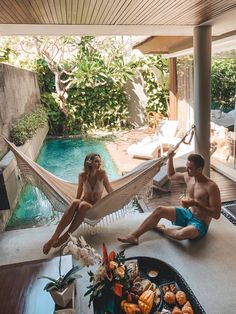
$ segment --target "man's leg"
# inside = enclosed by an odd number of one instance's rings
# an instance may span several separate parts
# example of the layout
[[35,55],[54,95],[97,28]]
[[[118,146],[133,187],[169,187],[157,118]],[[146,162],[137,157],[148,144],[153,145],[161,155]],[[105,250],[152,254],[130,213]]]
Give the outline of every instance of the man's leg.
[[148,216],[145,220],[139,227],[139,228],[130,234],[124,237],[120,237],[119,236],[118,241],[125,243],[134,244],[138,244],[138,239],[141,235],[150,230],[156,227],[161,218],[164,218],[173,222],[175,221],[176,217],[176,212],[175,207],[169,207],[161,206],[157,208],[156,208],[152,214]]
[[53,247],[58,247],[65,243],[69,237],[69,234],[73,233],[80,225],[84,220],[86,212],[93,206],[91,204],[84,201],[82,201],[74,217],[70,226],[66,232],[60,237]]
[[163,225],[158,225],[155,229],[160,232],[173,239],[180,240],[190,239],[194,239],[198,237],[199,235],[199,231],[194,226],[190,225],[186,226],[187,227],[173,228],[169,228]]

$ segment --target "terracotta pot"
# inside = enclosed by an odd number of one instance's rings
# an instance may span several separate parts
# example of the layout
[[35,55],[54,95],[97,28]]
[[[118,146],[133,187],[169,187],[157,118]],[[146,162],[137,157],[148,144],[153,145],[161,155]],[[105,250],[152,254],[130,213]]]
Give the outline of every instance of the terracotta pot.
[[49,291],[55,303],[56,304],[62,307],[64,307],[73,299],[74,293],[74,283],[71,284],[61,292],[56,290]]

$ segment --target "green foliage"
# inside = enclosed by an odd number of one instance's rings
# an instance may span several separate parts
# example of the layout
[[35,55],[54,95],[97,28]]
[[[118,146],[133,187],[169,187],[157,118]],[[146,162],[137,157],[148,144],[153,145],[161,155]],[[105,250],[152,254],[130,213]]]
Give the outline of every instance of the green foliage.
[[0,62],[9,62],[10,58],[11,49],[8,47],[4,48],[4,47],[0,49]]
[[[101,303],[103,298],[107,296],[111,297],[115,295],[121,297],[122,293],[130,288],[129,276],[127,267],[124,263],[126,259],[125,257],[124,250],[119,253],[112,251],[108,254],[105,244],[103,244],[103,257],[102,261],[95,272],[89,271],[88,273],[90,277],[89,282],[90,280],[90,285],[88,286],[88,290],[85,294],[85,296],[90,295],[89,308],[92,302],[98,300],[99,298]],[[118,289],[117,285],[121,287],[121,292],[119,288]],[[113,263],[114,267],[111,267],[111,263]]]
[[99,51],[92,46],[92,37],[83,37],[78,47],[78,53],[73,63],[73,79],[71,87],[68,91],[69,96],[67,101],[69,114],[66,123],[66,128],[67,132],[72,133],[85,132],[89,130],[104,129],[117,129],[127,127],[128,107],[127,96],[124,87],[125,82],[133,77],[133,72],[129,64],[125,64],[122,55],[116,55],[109,59],[109,63],[104,59]]
[[45,285],[44,290],[47,290],[45,291],[49,292],[53,290],[62,291],[76,279],[81,277],[82,276],[76,273],[81,269],[81,266],[77,265],[78,266],[73,266],[65,275],[56,279],[46,276],[42,276],[37,279],[48,279],[50,282]]
[[11,37],[6,37],[4,40],[2,36],[2,38],[0,38],[0,62],[4,62],[9,63],[11,64],[13,59],[17,58],[18,54],[16,50],[13,48],[12,43]]
[[55,79],[53,74],[50,70],[46,61],[42,59],[35,59],[32,65],[32,70],[34,70],[38,75],[38,80],[41,92],[42,93],[48,92],[48,93],[52,92],[51,93],[55,92]]
[[214,59],[212,65],[212,109],[220,109],[225,112],[227,112],[235,108],[236,94],[236,63],[235,59]]
[[[115,130],[129,127],[128,120],[128,102],[125,85],[128,80],[132,80],[137,68],[142,72],[146,85],[146,93],[148,97],[147,111],[155,111],[166,114],[167,110],[168,96],[167,78],[168,74],[167,61],[159,56],[143,57],[141,61],[134,63],[124,61],[130,59],[130,53],[125,46],[114,37],[102,41],[90,36],[85,36],[80,39],[76,37],[65,36],[51,40],[42,37],[21,39],[25,44],[27,51],[39,52],[35,59],[30,58],[33,54],[21,59],[21,66],[27,62],[29,68],[37,72],[42,96],[41,101],[49,116],[50,134],[56,135],[65,134],[76,134],[98,129]],[[50,70],[55,67],[56,71],[53,74]],[[47,63],[46,58],[50,64],[50,69]],[[57,78],[56,83],[57,89],[55,85],[55,77]]]
[[30,113],[17,120],[12,126],[10,132],[10,140],[16,145],[23,145],[27,140],[31,138],[35,135],[38,128],[43,127],[47,125],[47,114],[43,108],[39,107],[36,111]]
[[167,59],[163,58],[159,55],[155,55],[153,56],[146,57],[135,63],[133,66],[138,67],[144,79],[145,83],[145,88],[146,94],[148,98],[148,103],[146,109],[148,111],[152,111],[160,113],[167,116],[168,106],[169,89],[168,82],[168,76],[169,72],[168,67],[168,63]]
[[43,106],[47,113],[49,125],[49,134],[52,135],[59,135],[63,133],[63,127],[64,123],[66,123],[64,114],[60,111],[57,98],[55,93],[52,93],[46,92],[41,94],[41,102]]
[[81,38],[80,42],[73,40],[69,37],[65,37],[65,44],[69,44],[73,46],[76,53],[73,58],[65,60],[63,66],[67,71],[62,75],[63,83],[67,82],[66,92],[69,94],[65,104],[67,113],[66,117],[61,111],[59,105],[59,98],[55,91],[55,80],[45,61],[41,59],[35,61],[34,69],[38,74],[40,87],[42,92],[41,99],[42,104],[46,108],[49,118],[50,134],[54,135],[65,134],[76,134],[98,129],[108,129],[112,130],[127,127],[128,107],[127,97],[124,86],[127,80],[133,78],[133,71],[130,64],[125,64],[123,56],[118,51],[115,55],[110,51],[106,57],[94,46],[94,38],[90,36],[86,36]]

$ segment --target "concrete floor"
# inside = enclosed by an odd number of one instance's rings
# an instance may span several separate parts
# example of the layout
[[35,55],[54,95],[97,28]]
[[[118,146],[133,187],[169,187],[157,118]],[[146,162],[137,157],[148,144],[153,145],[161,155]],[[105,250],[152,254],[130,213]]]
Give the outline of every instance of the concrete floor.
[[[126,247],[126,256],[147,256],[161,259],[176,268],[182,275],[193,291],[205,310],[207,314],[231,314],[235,313],[236,303],[236,273],[235,269],[236,251],[236,228],[223,215],[219,221],[213,221],[207,237],[199,241],[186,241],[178,242],[168,239],[157,233],[151,231],[142,236],[138,246],[129,246],[121,245],[116,239],[117,237],[128,233],[139,225],[148,214],[135,213],[124,217],[119,220],[112,223],[101,228],[97,228],[97,234],[91,234],[87,229],[78,229],[77,235],[83,234],[87,242],[101,252],[101,246],[104,241],[109,249],[120,250]],[[42,246],[49,238],[56,226],[49,227],[42,227],[12,231],[8,231],[0,234],[0,265],[15,263],[30,260],[44,259],[45,257],[42,252]],[[127,141],[124,141],[124,145],[117,148],[117,143],[110,143],[110,150],[113,151],[113,158],[118,165],[121,171],[127,171],[134,167],[134,162],[139,164],[142,160],[135,160],[126,155]],[[93,313],[88,307],[88,298],[83,297],[86,288],[89,283],[87,274],[88,268],[81,269],[84,278],[78,280],[77,285],[76,312],[80,314],[86,314]],[[49,259],[58,254],[58,250],[53,250],[47,257]]]
[[[101,228],[97,228],[97,233],[92,235],[88,229],[77,230],[76,235],[83,235],[88,243],[101,252],[101,246],[103,242],[106,243],[108,250],[114,250],[119,251],[126,247],[126,256],[147,256],[160,259],[168,263],[174,267],[180,272],[191,288],[205,310],[207,314],[231,314],[235,313],[236,303],[236,273],[235,269],[236,251],[236,232],[235,225],[231,224],[223,215],[219,221],[212,221],[209,233],[205,238],[199,241],[185,241],[179,242],[168,239],[153,231],[148,232],[140,238],[140,244],[137,246],[128,246],[120,244],[116,239],[121,235],[126,234],[132,230],[143,221],[147,214],[136,213],[122,218]],[[0,235],[0,244],[1,248],[0,263],[1,265],[29,260],[40,259],[45,257],[42,253],[42,245],[50,236],[54,228],[52,227],[41,227],[37,228],[5,232]],[[83,297],[85,291],[88,284],[87,268],[83,268],[81,272],[84,277],[77,282],[77,296],[76,303],[77,313],[84,314],[93,313],[88,308],[88,298]],[[48,258],[58,254],[58,250],[53,250],[48,256]]]

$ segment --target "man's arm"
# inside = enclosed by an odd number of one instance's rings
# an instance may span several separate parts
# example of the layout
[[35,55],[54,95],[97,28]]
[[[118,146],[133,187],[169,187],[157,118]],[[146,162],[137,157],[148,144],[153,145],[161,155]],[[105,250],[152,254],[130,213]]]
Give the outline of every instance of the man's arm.
[[188,206],[186,207],[192,206],[196,207],[201,211],[207,214],[208,214],[208,216],[215,219],[219,219],[221,214],[221,201],[220,192],[218,187],[215,183],[211,185],[209,189],[209,206],[207,206],[198,201],[197,201],[193,199],[186,202],[189,204],[184,204]]
[[180,181],[185,182],[185,173],[176,172],[174,166],[173,162],[173,158],[175,154],[173,151],[170,151],[168,154],[169,160],[168,158],[167,169],[168,178],[172,181]]

